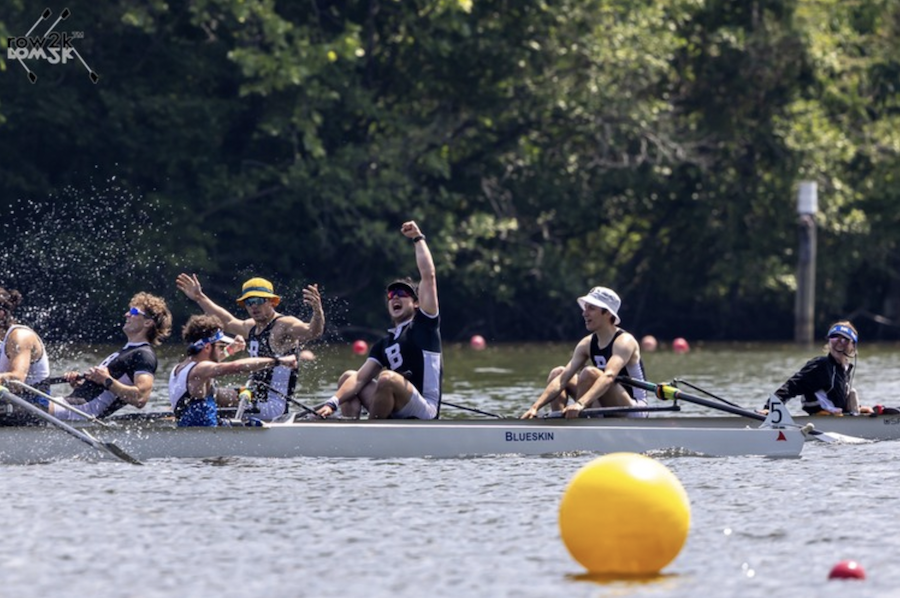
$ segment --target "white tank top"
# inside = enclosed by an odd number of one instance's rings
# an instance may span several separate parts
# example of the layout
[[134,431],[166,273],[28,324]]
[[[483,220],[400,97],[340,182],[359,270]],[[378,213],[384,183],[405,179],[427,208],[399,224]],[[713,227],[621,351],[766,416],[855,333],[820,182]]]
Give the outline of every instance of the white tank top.
[[[31,363],[24,383],[33,386],[49,377],[50,372],[49,359],[43,342],[36,333],[41,349],[42,357],[36,362]],[[17,328],[31,330],[30,328],[22,325],[13,325],[7,332],[0,344],[0,372],[10,372],[11,364],[6,352],[6,346],[8,338],[11,332]]]
[[186,365],[179,370],[177,364],[172,370],[168,385],[169,397],[172,409],[174,410],[179,402],[188,392],[188,379],[191,371],[197,363],[195,362]]

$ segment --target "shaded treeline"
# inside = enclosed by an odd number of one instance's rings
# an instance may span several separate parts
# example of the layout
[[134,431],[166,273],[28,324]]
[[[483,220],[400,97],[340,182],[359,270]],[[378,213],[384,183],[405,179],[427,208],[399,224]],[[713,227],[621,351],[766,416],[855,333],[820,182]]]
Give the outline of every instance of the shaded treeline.
[[[398,231],[403,219],[418,219],[436,256],[446,337],[453,341],[477,332],[494,339],[569,339],[583,330],[574,298],[596,284],[614,287],[624,298],[623,325],[636,333],[714,339],[789,339],[793,332],[797,223],[795,199],[800,179],[818,182],[820,207],[817,285],[817,328],[839,316],[853,316],[867,338],[896,339],[900,295],[897,248],[900,136],[897,87],[900,82],[900,3],[888,1],[708,0],[413,1],[288,2],[235,0],[69,2],[71,17],[56,30],[84,32],[72,44],[101,78],[95,86],[80,62],[58,65],[27,61],[39,80],[30,84],[21,65],[6,58],[5,38],[28,32],[42,9],[20,0],[5,0],[0,20],[4,48],[0,84],[0,201],[5,202],[1,285],[24,290],[31,304],[78,302],[79,311],[47,312],[45,323],[60,334],[114,335],[97,322],[118,316],[129,293],[146,287],[172,298],[180,319],[193,307],[177,296],[172,279],[179,270],[197,271],[216,300],[229,301],[249,275],[264,275],[297,299],[301,285],[318,281],[324,291],[333,331],[383,328],[383,282],[415,271],[412,249]],[[69,212],[48,206],[55,201],[79,206]],[[72,250],[64,260],[57,256],[62,241]]]

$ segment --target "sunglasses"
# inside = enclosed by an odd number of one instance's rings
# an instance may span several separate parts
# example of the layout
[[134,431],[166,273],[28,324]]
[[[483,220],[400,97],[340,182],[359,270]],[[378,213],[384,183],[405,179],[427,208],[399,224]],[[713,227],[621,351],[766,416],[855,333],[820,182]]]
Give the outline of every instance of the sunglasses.
[[244,300],[244,305],[247,307],[253,307],[262,305],[266,303],[268,299],[260,297],[252,297]]
[[145,318],[149,316],[146,313],[135,307],[130,307],[126,315],[130,317],[139,316],[145,317]]
[[392,289],[387,292],[387,297],[389,301],[395,298],[412,298],[413,296],[409,291],[402,289]]

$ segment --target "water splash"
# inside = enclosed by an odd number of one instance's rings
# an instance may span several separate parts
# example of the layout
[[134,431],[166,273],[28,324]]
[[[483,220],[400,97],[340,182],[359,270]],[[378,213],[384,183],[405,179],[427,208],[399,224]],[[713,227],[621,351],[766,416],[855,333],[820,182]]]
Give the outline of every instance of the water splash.
[[131,296],[141,289],[161,295],[161,285],[167,284],[166,270],[173,260],[161,260],[160,240],[170,226],[157,201],[142,197],[115,182],[113,177],[101,184],[90,184],[86,190],[70,186],[44,199],[20,199],[11,203],[0,226],[3,248],[0,252],[0,286],[21,291],[25,300],[15,315],[18,320],[35,328],[46,340],[73,344],[89,341],[120,341],[123,312]]

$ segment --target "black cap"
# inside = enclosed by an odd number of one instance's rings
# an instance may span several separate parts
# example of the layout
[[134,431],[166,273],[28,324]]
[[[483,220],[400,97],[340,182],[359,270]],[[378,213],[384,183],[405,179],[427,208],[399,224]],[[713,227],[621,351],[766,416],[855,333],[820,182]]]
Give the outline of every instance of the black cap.
[[411,293],[413,297],[417,302],[418,298],[417,289],[417,284],[407,279],[399,279],[392,282],[387,286],[386,291],[390,291],[396,289],[403,289]]

